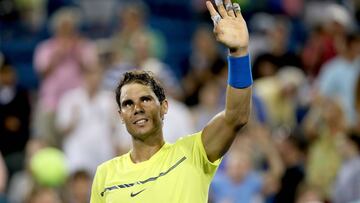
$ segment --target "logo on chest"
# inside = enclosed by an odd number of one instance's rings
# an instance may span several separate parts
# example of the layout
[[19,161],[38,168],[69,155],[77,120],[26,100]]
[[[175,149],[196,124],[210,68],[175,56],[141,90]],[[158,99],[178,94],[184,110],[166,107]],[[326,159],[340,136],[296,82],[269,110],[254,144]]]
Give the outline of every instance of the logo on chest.
[[[152,177],[146,179],[141,181],[137,181],[132,183],[125,184],[115,185],[108,187],[106,187],[100,194],[103,198],[104,194],[113,190],[117,190],[125,188],[129,188],[138,185],[142,185],[149,182],[155,181],[163,176],[167,175],[168,174],[177,167],[183,162],[187,159],[185,156],[180,159],[173,165],[165,171],[159,173],[159,175]],[[130,195],[131,197],[135,197],[147,189],[143,189],[137,192],[131,192]]]
[[139,194],[145,190],[147,189],[144,189],[140,190],[140,191],[135,193],[131,192],[130,196],[133,197],[137,196]]

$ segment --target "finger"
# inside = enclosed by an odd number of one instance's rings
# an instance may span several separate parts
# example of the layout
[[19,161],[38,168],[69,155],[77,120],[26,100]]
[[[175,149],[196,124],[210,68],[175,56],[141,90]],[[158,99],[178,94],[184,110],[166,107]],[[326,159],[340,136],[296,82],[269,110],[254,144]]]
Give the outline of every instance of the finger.
[[237,17],[242,17],[241,10],[241,8],[239,4],[238,3],[234,3],[233,6],[233,10],[234,10]]
[[228,15],[225,9],[223,2],[223,0],[215,0],[215,3],[217,7],[218,11],[222,18],[226,18]]
[[232,2],[230,1],[232,0],[224,0],[225,8],[229,16],[234,17],[235,17],[235,15]]
[[206,6],[211,16],[216,16],[214,15],[218,14],[212,3],[210,1],[206,1]]
[[207,1],[206,4],[208,10],[211,16],[211,18],[213,21],[214,25],[217,25],[222,18],[221,17],[214,7],[212,3],[209,1]]

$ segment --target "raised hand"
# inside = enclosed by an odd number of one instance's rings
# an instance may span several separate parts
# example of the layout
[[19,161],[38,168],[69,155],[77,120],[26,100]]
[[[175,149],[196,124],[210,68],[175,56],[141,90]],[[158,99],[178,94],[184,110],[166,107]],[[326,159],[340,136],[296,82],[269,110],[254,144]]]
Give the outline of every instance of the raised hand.
[[217,41],[222,43],[229,48],[231,53],[237,55],[243,55],[247,54],[247,50],[249,41],[249,36],[247,27],[246,23],[241,14],[241,10],[239,4],[236,3],[232,4],[230,0],[225,0],[225,3],[221,0],[215,0],[215,2],[217,9],[214,8],[213,4],[209,1],[206,2],[206,5],[211,15],[211,17],[214,23],[214,33],[216,37]]

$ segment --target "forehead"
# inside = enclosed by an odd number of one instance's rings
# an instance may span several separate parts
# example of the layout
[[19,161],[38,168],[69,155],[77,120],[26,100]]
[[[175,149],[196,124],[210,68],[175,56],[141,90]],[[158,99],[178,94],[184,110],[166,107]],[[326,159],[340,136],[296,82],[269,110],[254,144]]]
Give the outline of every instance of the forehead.
[[120,100],[121,102],[128,99],[132,99],[133,100],[141,97],[146,95],[150,95],[155,98],[157,98],[155,94],[152,90],[150,86],[145,85],[137,83],[132,83],[124,85],[121,89],[121,93]]

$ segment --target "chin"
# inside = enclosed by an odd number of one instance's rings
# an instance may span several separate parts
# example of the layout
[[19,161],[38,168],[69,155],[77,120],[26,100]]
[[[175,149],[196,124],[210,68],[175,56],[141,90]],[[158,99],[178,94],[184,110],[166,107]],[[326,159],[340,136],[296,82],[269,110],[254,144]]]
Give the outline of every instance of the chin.
[[155,130],[153,128],[149,128],[145,127],[146,128],[142,128],[132,129],[131,133],[129,130],[129,132],[132,136],[133,137],[136,139],[144,140],[149,137],[153,134],[154,134]]

